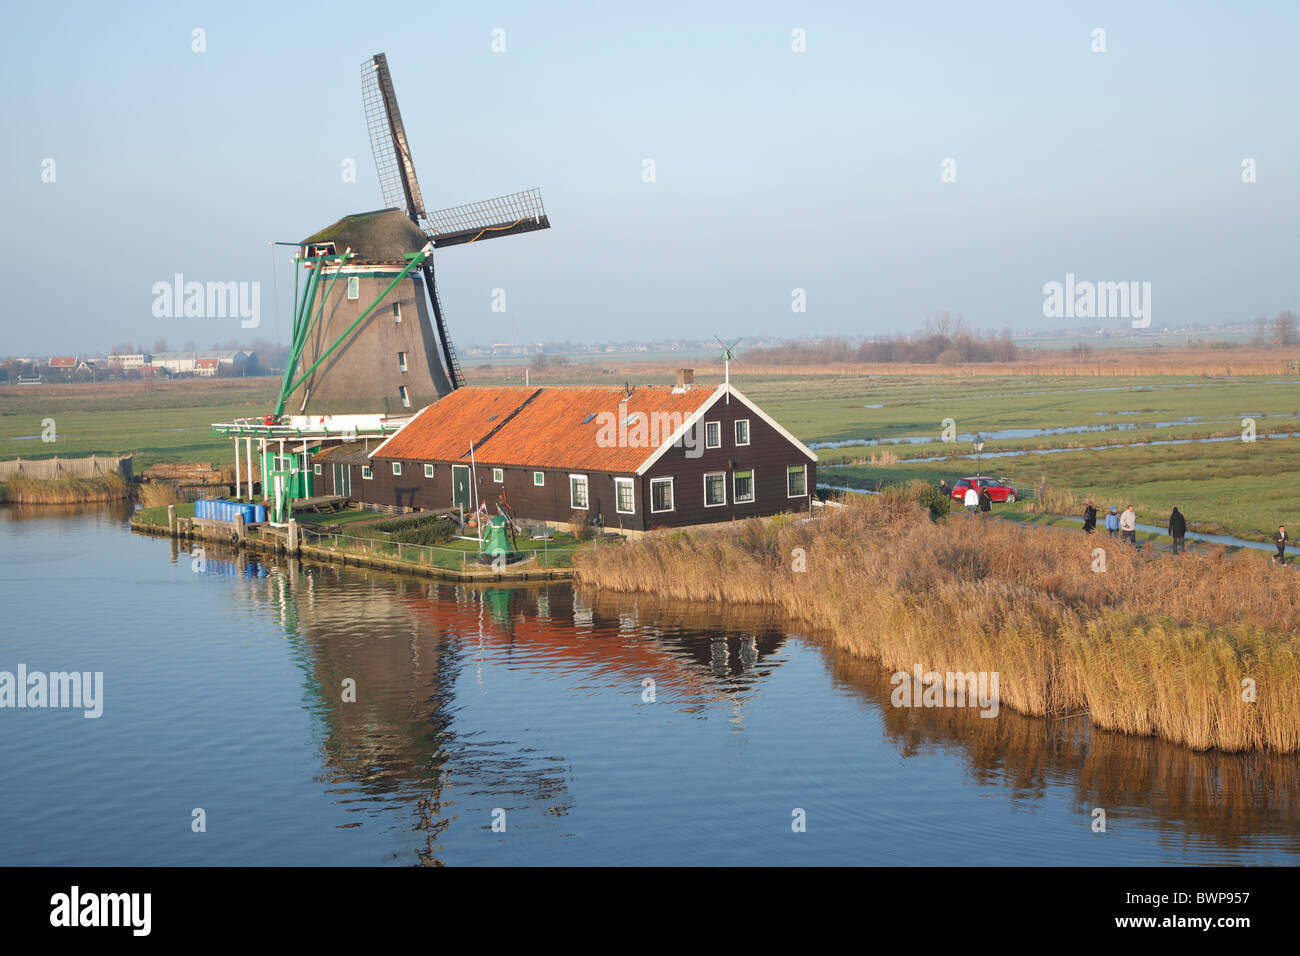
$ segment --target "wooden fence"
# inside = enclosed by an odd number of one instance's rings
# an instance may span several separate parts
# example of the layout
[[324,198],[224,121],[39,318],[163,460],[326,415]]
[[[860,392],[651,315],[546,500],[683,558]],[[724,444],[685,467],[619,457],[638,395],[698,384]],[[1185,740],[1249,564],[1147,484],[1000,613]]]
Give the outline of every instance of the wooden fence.
[[20,458],[0,463],[0,482],[18,476],[40,480],[55,480],[63,478],[90,478],[119,473],[128,483],[133,479],[133,456],[93,456],[73,458],[56,457],[48,459],[25,460]]

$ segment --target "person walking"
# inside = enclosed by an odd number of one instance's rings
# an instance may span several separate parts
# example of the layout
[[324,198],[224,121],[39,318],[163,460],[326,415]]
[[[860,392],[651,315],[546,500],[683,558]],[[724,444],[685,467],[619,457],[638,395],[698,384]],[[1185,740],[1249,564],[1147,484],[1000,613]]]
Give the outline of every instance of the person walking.
[[1284,525],[1280,525],[1277,531],[1272,538],[1277,548],[1277,553],[1274,559],[1280,563],[1285,564],[1285,550],[1288,540],[1286,530]]
[[1173,551],[1175,555],[1185,551],[1186,520],[1176,505],[1171,514],[1168,525],[1168,532],[1173,540]]
[[963,498],[965,508],[969,514],[973,515],[977,512],[979,504],[979,495],[974,485],[968,485]]
[[1119,518],[1115,506],[1110,506],[1104,520],[1105,526],[1109,533],[1109,537],[1113,538],[1117,537],[1119,526]]
[[1083,516],[1084,519],[1083,528],[1084,533],[1090,534],[1095,532],[1097,512],[1093,502],[1089,501],[1085,508]]
[[1134,545],[1136,548],[1136,516],[1132,505],[1130,503],[1120,517],[1119,522],[1121,540]]
[[988,487],[984,487],[980,489],[979,502],[979,510],[981,514],[987,514],[991,512],[991,506],[992,502],[991,493]]
[[939,485],[939,491],[946,497],[951,497],[951,490],[946,480],[941,478]]

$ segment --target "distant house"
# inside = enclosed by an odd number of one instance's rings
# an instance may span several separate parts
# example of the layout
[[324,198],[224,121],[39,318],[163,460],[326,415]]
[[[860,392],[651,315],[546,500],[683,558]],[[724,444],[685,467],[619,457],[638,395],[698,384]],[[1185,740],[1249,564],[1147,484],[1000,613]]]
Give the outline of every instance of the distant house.
[[59,357],[51,357],[48,361],[48,367],[53,370],[72,371],[76,369],[78,360],[76,356],[61,356]]
[[319,454],[321,493],[348,494],[356,500],[406,510],[450,510],[507,504],[522,521],[565,525],[576,512],[601,527],[635,532],[808,510],[815,485],[816,455],[736,389],[724,385],[711,390],[694,386],[690,370],[681,371],[677,386],[597,387],[463,387],[420,411],[401,431],[367,453],[336,448]]
[[132,354],[112,354],[106,360],[108,365],[117,367],[123,370],[139,369],[152,363],[152,355],[148,353],[134,353]]
[[231,350],[181,351],[162,352],[153,354],[151,364],[157,369],[165,370],[169,374],[181,376],[192,375],[240,375],[247,374],[257,368],[257,355],[249,350],[236,349]]

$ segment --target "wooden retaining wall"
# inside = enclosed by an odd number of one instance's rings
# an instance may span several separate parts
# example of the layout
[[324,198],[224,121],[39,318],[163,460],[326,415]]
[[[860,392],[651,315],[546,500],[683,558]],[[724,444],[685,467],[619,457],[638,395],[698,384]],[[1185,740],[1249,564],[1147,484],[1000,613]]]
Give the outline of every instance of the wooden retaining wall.
[[[300,544],[296,552],[299,557],[348,566],[372,568],[394,572],[461,582],[477,582],[484,583],[518,581],[567,580],[573,577],[573,568],[539,568],[497,571],[464,571],[410,563],[379,557]],[[242,541],[238,539],[236,526],[232,523],[206,519],[180,518],[177,522],[177,530],[173,535],[167,527],[132,520],[131,529],[145,534],[187,540],[213,541],[265,554],[288,553],[287,540],[277,534],[270,540],[260,535],[254,536],[246,534]]]

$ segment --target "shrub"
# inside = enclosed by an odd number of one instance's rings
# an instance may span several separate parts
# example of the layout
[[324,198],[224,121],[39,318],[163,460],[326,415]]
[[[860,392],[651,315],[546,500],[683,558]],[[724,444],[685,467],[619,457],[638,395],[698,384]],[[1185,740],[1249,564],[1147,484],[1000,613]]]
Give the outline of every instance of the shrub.
[[948,516],[952,503],[952,499],[949,494],[932,485],[926,483],[919,491],[917,499],[919,503],[928,509],[932,521]]
[[438,515],[416,515],[377,523],[373,526],[374,530],[387,533],[390,541],[424,545],[436,545],[449,541],[455,532],[456,526],[451,520]]
[[580,541],[584,541],[590,539],[593,533],[588,512],[575,510],[571,515],[569,522],[570,528],[575,538]]

